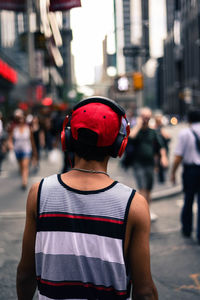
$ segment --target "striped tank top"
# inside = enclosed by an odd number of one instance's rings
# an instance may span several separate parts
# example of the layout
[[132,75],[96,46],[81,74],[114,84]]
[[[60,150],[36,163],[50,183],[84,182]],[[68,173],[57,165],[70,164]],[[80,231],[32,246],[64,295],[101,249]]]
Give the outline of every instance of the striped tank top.
[[56,299],[100,299],[105,300],[120,299],[130,299],[130,275],[125,265],[124,254],[124,242],[127,219],[130,205],[136,191],[127,186],[116,181],[109,186],[103,189],[92,191],[82,191],[69,187],[62,181],[61,176],[56,174],[45,178],[41,182],[39,187],[38,196],[37,228],[35,252],[39,300]]

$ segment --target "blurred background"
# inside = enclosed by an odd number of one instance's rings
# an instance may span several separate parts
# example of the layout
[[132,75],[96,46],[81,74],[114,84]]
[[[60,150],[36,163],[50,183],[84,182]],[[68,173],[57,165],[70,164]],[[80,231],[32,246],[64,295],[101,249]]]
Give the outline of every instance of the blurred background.
[[200,101],[200,5],[199,1],[167,0],[81,0],[21,0],[17,1],[9,0],[0,0],[0,109],[3,114],[5,121],[12,115],[14,109],[20,108],[27,113],[41,112],[42,108],[48,107],[53,111],[65,111],[85,96],[98,95],[109,96],[117,101],[126,108],[137,109],[145,105],[162,110],[165,115],[179,119],[184,119],[188,106],[193,105],[199,105]]
[[[155,171],[155,182],[152,194],[152,208],[160,218],[152,225],[151,234],[152,273],[159,291],[160,299],[193,300],[200,299],[199,249],[193,240],[185,240],[181,237],[179,217],[183,201],[180,168],[176,185],[172,184],[169,177],[169,171],[172,165],[175,147],[180,130],[186,127],[186,115],[189,107],[200,107],[200,0],[0,0],[0,226],[1,230],[0,249],[0,300],[16,300],[15,275],[20,256],[22,235],[24,226],[26,201],[28,190],[33,183],[38,182],[44,177],[55,173],[67,171],[71,166],[61,150],[60,137],[63,120],[77,102],[88,96],[99,95],[112,98],[125,108],[131,127],[135,126],[139,109],[145,106],[151,107],[153,114],[149,125],[156,129],[156,115],[162,118],[161,126],[165,127],[171,138],[168,149],[169,167],[166,171],[165,180],[161,182],[158,177],[158,167]],[[136,187],[132,168],[123,168],[120,159],[111,159],[108,172],[111,177],[134,188]],[[16,143],[19,131],[24,133],[21,139],[20,147],[26,146],[33,155],[26,160],[25,164],[18,165],[13,146],[13,136]],[[193,206],[196,218],[197,206]]]

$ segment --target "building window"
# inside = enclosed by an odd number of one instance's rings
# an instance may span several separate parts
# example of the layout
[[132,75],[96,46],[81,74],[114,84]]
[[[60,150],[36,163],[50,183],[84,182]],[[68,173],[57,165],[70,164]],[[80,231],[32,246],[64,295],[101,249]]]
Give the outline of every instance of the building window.
[[[13,12],[3,11],[1,14],[1,39],[2,47],[9,48],[9,47],[13,47],[15,40],[15,15]],[[8,25],[9,23],[9,27]]]

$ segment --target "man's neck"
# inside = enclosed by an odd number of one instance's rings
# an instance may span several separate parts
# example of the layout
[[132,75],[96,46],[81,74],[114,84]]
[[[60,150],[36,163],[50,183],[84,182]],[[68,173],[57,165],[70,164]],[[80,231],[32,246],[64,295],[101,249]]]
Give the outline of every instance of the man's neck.
[[74,168],[84,169],[87,170],[100,171],[107,172],[107,170],[108,158],[101,162],[92,160],[91,161],[87,161],[82,158],[80,158],[77,156],[75,156],[75,161]]

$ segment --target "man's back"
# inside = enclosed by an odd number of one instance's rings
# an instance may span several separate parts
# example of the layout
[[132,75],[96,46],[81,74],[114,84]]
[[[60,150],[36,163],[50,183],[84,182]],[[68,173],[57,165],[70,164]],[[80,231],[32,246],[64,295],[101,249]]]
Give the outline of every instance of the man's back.
[[155,130],[150,128],[145,128],[147,129],[141,129],[135,139],[135,145],[136,149],[135,158],[135,162],[138,162],[143,165],[143,164],[146,165],[146,164],[150,165],[154,165],[154,156],[156,151],[158,152],[160,146],[158,137]]
[[[71,117],[67,116],[64,122],[61,137],[63,151],[71,150],[75,153],[74,166],[70,171],[59,176],[54,175],[44,180],[42,184],[35,184],[30,190],[27,202],[26,222],[23,239],[22,254],[17,273],[17,291],[19,300],[27,300],[32,299],[36,286],[36,276],[41,299],[94,299],[129,299],[130,278],[132,282],[132,295],[135,300],[140,299],[158,300],[157,292],[151,276],[149,242],[150,222],[148,205],[144,197],[132,191],[132,189],[114,181],[107,173],[107,166],[109,157],[121,157],[127,144],[130,129],[124,109],[110,99],[98,97],[92,97],[82,101],[74,107]],[[126,122],[126,133],[121,132],[122,117]]]
[[103,189],[83,191],[69,187],[62,179],[60,175],[54,175],[47,178],[41,183],[39,200],[38,204],[39,208],[37,220],[36,251],[36,273],[38,281],[39,293],[41,300],[44,295],[56,300],[60,295],[64,299],[68,297],[75,299],[79,299],[84,296],[87,299],[125,299],[129,298],[130,292],[130,274],[128,275],[125,265],[124,256],[124,245],[125,231],[129,208],[135,191],[128,187],[115,181]]

